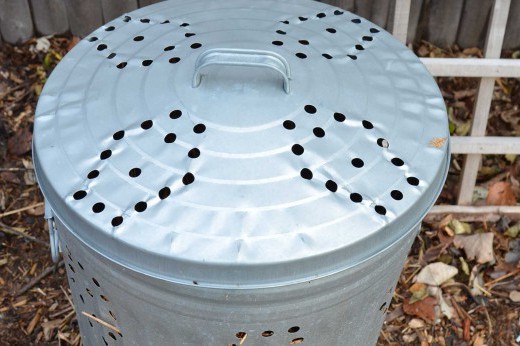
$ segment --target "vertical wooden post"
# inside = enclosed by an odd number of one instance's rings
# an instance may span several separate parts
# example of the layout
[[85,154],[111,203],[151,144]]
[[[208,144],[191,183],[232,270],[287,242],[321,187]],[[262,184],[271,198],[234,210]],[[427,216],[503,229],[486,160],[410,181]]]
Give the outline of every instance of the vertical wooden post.
[[465,1],[457,36],[457,44],[461,47],[467,48],[474,47],[481,47],[484,42],[487,27],[486,25],[489,20],[489,15],[493,4],[493,0],[479,0],[478,4],[473,1]]
[[465,0],[435,0],[429,2],[429,10],[427,34],[427,40],[428,40],[436,45],[443,47],[449,47],[455,43],[463,6]]
[[[488,32],[484,54],[485,58],[500,58],[500,57],[511,0],[495,0]],[[495,79],[491,77],[487,77],[481,79],[477,95],[474,111],[472,126],[469,136],[484,136],[486,131],[487,124],[493,93]],[[472,203],[473,190],[475,186],[481,159],[481,154],[468,154],[464,163],[458,201],[458,205],[467,205]]]
[[125,13],[129,12],[138,8],[137,0],[120,0],[116,1],[112,0],[101,0],[103,11],[104,22],[107,22]]
[[102,9],[100,0],[65,0],[71,31],[73,35],[83,37],[89,34],[103,24]]
[[396,0],[394,16],[392,32],[395,37],[403,43],[406,44],[408,29],[408,25],[410,16],[411,0]]
[[17,43],[21,43],[29,39],[33,36],[33,25],[30,8],[27,0],[0,0],[0,30],[4,40],[7,42],[15,44]]
[[139,0],[139,6],[142,7],[153,4],[164,0]]
[[65,4],[62,0],[31,0],[31,4],[35,28],[38,33],[42,35],[63,34],[69,30],[69,26]]

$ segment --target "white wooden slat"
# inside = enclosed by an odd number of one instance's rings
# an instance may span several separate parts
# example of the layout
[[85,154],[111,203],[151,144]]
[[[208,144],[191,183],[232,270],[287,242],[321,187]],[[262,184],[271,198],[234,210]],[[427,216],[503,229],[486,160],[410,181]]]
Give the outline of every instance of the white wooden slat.
[[520,78],[520,59],[490,59],[468,58],[421,58],[421,60],[426,66],[431,74],[435,76],[466,77],[497,77]]
[[406,44],[407,35],[408,31],[408,25],[410,16],[411,0],[396,0],[394,16],[393,27],[392,32],[395,37],[403,43]]
[[[484,54],[485,58],[499,58],[503,42],[506,24],[510,6],[510,0],[495,0],[489,29],[486,41],[485,53]],[[477,95],[474,112],[472,126],[470,133],[471,136],[483,136],[485,135],[494,86],[494,78],[485,77],[481,79]],[[480,154],[471,154],[467,156],[463,167],[462,176],[458,199],[458,205],[464,205],[471,204],[473,192],[475,185],[481,158]]]
[[449,205],[435,205],[429,212],[425,218],[426,221],[440,220],[445,214],[452,214],[454,218],[463,221],[489,221],[493,222],[498,220],[502,216],[507,216],[512,219],[520,219],[520,206],[471,206]]
[[485,58],[500,58],[507,21],[509,13],[510,5],[511,0],[496,0],[493,8],[490,26],[487,37],[484,52]]
[[451,152],[455,154],[520,154],[520,137],[473,137],[469,136],[467,137],[451,137]]

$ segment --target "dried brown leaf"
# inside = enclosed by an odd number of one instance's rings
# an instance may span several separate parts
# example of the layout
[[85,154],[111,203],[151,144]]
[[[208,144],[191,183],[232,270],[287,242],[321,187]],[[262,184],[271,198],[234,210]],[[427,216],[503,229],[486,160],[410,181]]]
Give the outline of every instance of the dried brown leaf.
[[30,132],[28,128],[23,127],[11,137],[8,140],[8,151],[12,154],[19,156],[21,156],[25,154],[31,150],[32,137],[32,133]]
[[0,172],[0,179],[7,183],[18,184],[22,183],[18,176],[15,173],[7,171],[5,172]]
[[497,182],[489,186],[488,194],[485,202],[489,205],[516,205],[516,198],[511,187],[511,185],[507,182]]
[[69,43],[67,47],[67,51],[70,51],[73,47],[74,49],[74,47],[81,39],[79,37],[75,36],[73,36]]
[[434,262],[424,267],[419,273],[415,279],[415,281],[419,283],[423,283],[434,286],[438,286],[457,275],[458,271],[456,267],[446,264],[442,262]]
[[467,259],[471,260],[476,258],[477,262],[483,264],[494,260],[493,241],[494,234],[491,232],[465,236],[459,235],[455,236],[454,240],[454,244],[457,248],[461,248],[465,251]]
[[407,298],[403,304],[403,311],[407,314],[412,316],[416,316],[429,321],[434,321],[436,316],[435,311],[435,307],[438,301],[433,297],[426,297],[425,299],[417,301],[411,304]]

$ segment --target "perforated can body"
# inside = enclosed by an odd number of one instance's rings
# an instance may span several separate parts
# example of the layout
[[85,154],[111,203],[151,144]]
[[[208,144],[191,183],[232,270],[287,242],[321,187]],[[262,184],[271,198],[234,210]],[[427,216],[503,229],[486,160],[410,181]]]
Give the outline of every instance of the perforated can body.
[[[419,227],[414,227],[404,237],[381,253],[354,267],[327,277],[295,284],[259,289],[231,289],[209,288],[172,283],[146,276],[124,268],[97,254],[78,240],[59,222],[60,239],[83,343],[88,345],[144,345],[238,345],[244,339],[243,345],[284,345],[301,343],[307,345],[375,345],[405,259]],[[107,327],[82,313],[86,312],[114,326],[116,330]]]
[[348,12],[321,3],[303,0],[277,1],[265,0],[185,1],[165,1],[117,18],[86,37],[61,61],[44,87],[36,112],[33,151],[36,174],[45,199],[54,259],[59,245],[64,256],[83,341],[88,345],[120,344],[137,345],[276,345],[304,343],[311,345],[374,345],[402,265],[421,221],[441,190],[449,164],[449,137],[445,107],[437,85],[416,56],[381,28]]

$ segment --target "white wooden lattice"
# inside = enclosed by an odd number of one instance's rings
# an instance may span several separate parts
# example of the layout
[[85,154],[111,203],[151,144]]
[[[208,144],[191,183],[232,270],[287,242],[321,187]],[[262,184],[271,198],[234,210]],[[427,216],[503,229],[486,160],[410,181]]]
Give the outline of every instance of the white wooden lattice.
[[[520,206],[503,207],[493,206],[476,207],[471,206],[472,198],[482,154],[520,154],[520,137],[489,137],[485,134],[493,93],[495,78],[499,77],[520,78],[520,60],[508,59],[500,59],[505,30],[509,13],[511,0],[495,0],[486,39],[483,59],[471,58],[421,58],[423,62],[434,76],[480,77],[481,79],[476,97],[472,126],[469,136],[461,137],[451,137],[452,153],[467,154],[463,167],[458,198],[458,205],[446,206],[435,206],[430,213],[483,214],[506,214],[512,216],[520,216]],[[401,42],[406,43],[411,0],[396,0],[393,33]]]

